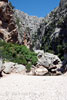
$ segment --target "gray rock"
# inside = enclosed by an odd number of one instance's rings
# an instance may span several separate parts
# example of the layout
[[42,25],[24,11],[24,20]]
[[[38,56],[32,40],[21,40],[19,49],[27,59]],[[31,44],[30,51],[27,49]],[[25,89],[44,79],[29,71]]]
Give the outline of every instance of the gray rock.
[[3,71],[4,73],[9,74],[13,72],[15,73],[19,73],[25,71],[26,71],[26,67],[23,65],[11,62],[5,62],[3,65],[5,69]]
[[[37,31],[40,26],[40,22],[41,23],[43,18],[39,18],[36,16],[30,16],[27,14],[19,10],[15,10],[14,12],[15,20],[17,24],[19,35],[18,36],[19,42],[22,43],[24,38],[23,39],[24,33],[25,31],[28,38],[29,37],[31,40],[32,43],[34,36],[33,38],[34,33],[35,35]],[[17,23],[17,19],[19,22]],[[19,26],[20,26],[20,27],[19,28]]]
[[4,73],[9,74],[11,73],[14,68],[15,64],[16,63],[10,62],[5,62],[3,65],[5,69],[3,71]]
[[43,76],[47,74],[48,72],[48,70],[43,66],[37,65],[39,66],[37,66],[33,68],[30,69],[32,70],[28,73],[26,74],[28,75],[32,75],[39,76]]
[[53,54],[47,53],[45,53],[42,51],[37,50],[38,54],[38,64],[43,66],[49,69],[53,69],[54,68],[58,69],[62,67],[62,62],[59,58],[59,57]]
[[17,73],[19,73],[25,71],[26,71],[26,67],[25,66],[20,64],[16,64],[14,67],[14,70],[13,71]]
[[46,75],[48,72],[48,70],[43,66],[38,66],[38,68],[35,68],[35,75],[42,76]]

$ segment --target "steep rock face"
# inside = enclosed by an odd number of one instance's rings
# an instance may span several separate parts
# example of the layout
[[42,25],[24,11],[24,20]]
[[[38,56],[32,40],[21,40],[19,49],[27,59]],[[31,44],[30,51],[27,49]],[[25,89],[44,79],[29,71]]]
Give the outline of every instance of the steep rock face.
[[32,42],[33,40],[33,35],[36,34],[36,33],[38,29],[39,27],[40,29],[40,23],[42,22],[43,18],[39,18],[35,16],[30,16],[27,14],[21,11],[17,10],[14,11],[15,15],[15,20],[18,27],[18,31],[19,33],[18,38],[20,42],[20,44],[23,44],[24,38],[24,33],[26,33],[26,37],[28,43],[29,41],[31,45]]
[[46,52],[51,52],[57,54],[62,60],[63,58],[64,52],[65,50],[63,49],[66,49],[67,45],[67,8],[65,4],[64,6],[61,6],[60,8],[60,6],[55,9],[49,14],[47,15],[49,16],[45,17],[40,25],[40,28],[39,28],[37,33],[34,39],[36,38],[38,39],[34,40],[34,44],[36,45],[33,45],[37,48],[35,49],[42,49]]
[[0,3],[0,39],[2,39],[6,41],[7,42],[17,43],[18,41],[18,34],[17,29],[13,16],[14,12],[13,14],[13,10],[8,2],[8,0],[1,0]]

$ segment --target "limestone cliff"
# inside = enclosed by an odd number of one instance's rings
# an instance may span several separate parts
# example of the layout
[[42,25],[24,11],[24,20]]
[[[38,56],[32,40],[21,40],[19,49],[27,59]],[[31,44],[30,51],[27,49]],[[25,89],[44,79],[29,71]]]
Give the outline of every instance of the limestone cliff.
[[8,0],[0,0],[0,39],[2,39],[6,41],[7,42],[17,43],[18,41],[18,34],[16,25],[14,19],[13,14],[14,14],[13,10],[8,2]]
[[42,22],[43,18],[39,18],[36,16],[30,16],[27,14],[23,12],[18,10],[14,10],[14,14],[16,23],[18,27],[18,31],[19,33],[18,37],[20,44],[23,44],[24,38],[24,33],[26,33],[26,37],[28,44],[28,45],[32,44],[33,39],[34,39],[33,35],[36,34],[36,33],[38,29],[39,27],[40,29],[40,23]]

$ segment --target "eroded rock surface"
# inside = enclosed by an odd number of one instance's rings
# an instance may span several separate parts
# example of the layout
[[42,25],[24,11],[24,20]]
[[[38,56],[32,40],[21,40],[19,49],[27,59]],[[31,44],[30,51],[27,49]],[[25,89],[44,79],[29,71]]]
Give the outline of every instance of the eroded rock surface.
[[[7,42],[18,43],[18,33],[17,29],[13,16],[14,13],[12,8],[11,7],[8,2],[8,0],[3,0],[1,1],[0,2],[0,39],[2,39],[6,41]],[[4,3],[4,1],[5,1],[5,2]]]

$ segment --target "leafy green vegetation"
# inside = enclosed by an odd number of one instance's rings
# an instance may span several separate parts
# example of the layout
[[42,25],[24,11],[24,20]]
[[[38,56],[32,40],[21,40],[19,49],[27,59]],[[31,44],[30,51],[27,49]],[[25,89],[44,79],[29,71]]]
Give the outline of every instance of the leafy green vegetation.
[[2,41],[0,41],[0,57],[1,55],[4,59],[5,60],[11,61],[19,64],[22,64],[28,67],[27,69],[29,70],[32,65],[36,65],[37,61],[37,54],[36,54],[28,49],[26,46],[22,45],[14,44],[10,43],[6,43]]
[[31,69],[32,65],[33,64],[29,63],[27,65],[27,71],[28,73]]

